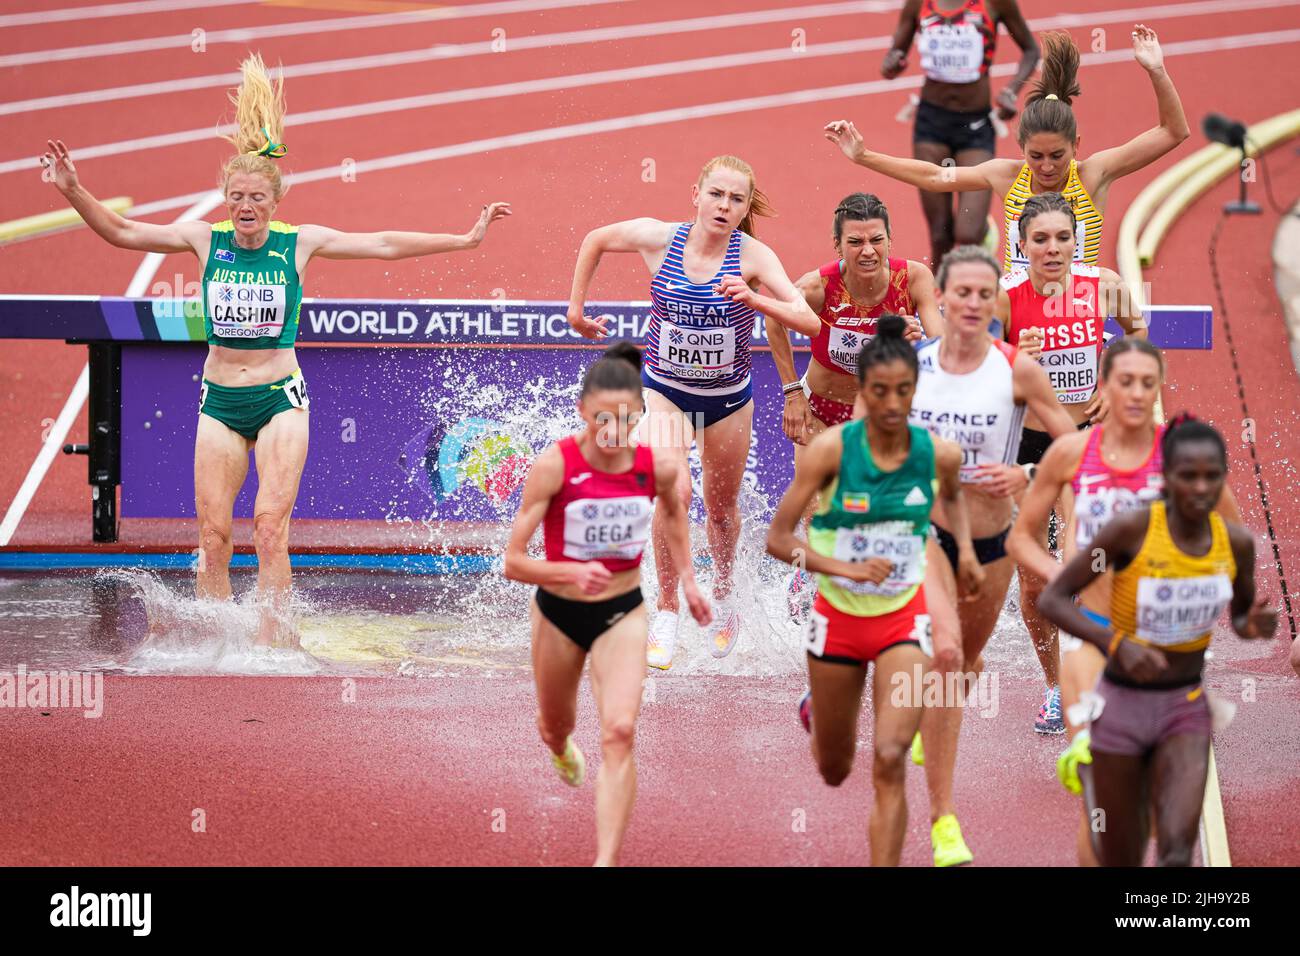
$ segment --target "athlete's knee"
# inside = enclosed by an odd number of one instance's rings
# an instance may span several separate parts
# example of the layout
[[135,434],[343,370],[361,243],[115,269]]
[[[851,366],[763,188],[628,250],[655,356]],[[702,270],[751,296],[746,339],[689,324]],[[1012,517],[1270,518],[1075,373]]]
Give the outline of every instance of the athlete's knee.
[[287,551],[288,541],[288,522],[285,517],[278,514],[268,512],[255,515],[254,522],[253,536],[255,550],[260,554]]
[[630,714],[611,718],[602,724],[602,749],[607,758],[625,756],[631,753],[635,740],[635,718]]
[[978,245],[982,244],[987,227],[986,220],[978,223],[966,223],[959,221],[956,225],[954,231],[955,245]]
[[877,741],[874,748],[873,776],[877,782],[893,783],[902,781],[905,773],[905,759],[909,751],[909,745],[891,741]]
[[734,502],[715,500],[706,500],[705,505],[706,517],[708,521],[722,527],[729,527],[738,526],[740,521],[739,506]]
[[1180,840],[1159,849],[1157,857],[1157,865],[1161,867],[1188,867],[1192,865],[1193,848],[1191,844]]
[[203,516],[200,520],[199,536],[200,540],[200,548],[204,555],[211,556],[229,555],[232,550],[232,522],[214,520]]

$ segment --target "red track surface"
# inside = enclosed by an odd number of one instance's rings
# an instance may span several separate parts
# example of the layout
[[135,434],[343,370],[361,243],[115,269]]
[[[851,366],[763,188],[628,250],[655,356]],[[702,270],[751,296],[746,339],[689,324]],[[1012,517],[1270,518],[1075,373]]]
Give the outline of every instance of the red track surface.
[[[0,862],[205,863],[587,862],[593,850],[591,795],[563,792],[545,771],[525,678],[423,682],[361,680],[357,704],[340,705],[336,679],[110,678],[105,719],[6,711],[0,757],[28,770],[0,816]],[[687,217],[690,184],[707,157],[728,151],[748,158],[782,215],[760,229],[795,275],[827,258],[828,212],[844,193],[868,187],[890,202],[897,250],[919,257],[926,240],[914,192],[851,167],[818,134],[824,121],[848,115],[880,149],[908,153],[910,130],[892,120],[911,89],[747,112],[488,152],[294,187],[279,215],[346,228],[465,229],[483,200],[512,199],[517,213],[477,253],[411,263],[319,263],[311,266],[310,294],[372,297],[489,296],[496,287],[517,298],[564,298],[578,241],[592,225],[637,215]],[[862,764],[840,792],[819,783],[790,709],[797,683],[673,678],[646,713],[640,739],[641,795],[624,856],[628,862],[856,863],[865,861],[862,830],[869,778]],[[304,170],[551,126],[876,79],[880,52],[803,59],[289,127],[289,170]],[[449,89],[787,46],[796,27],[810,44],[890,33],[893,10],[555,47],[290,80],[291,113]],[[982,863],[1070,863],[1073,808],[1050,777],[1054,746],[1027,733],[1036,690],[1004,682],[1001,717],[970,721],[957,783],[969,838]],[[1295,787],[1297,685],[1285,666],[1285,639],[1262,651],[1223,640],[1210,682],[1229,694],[1253,677],[1258,693],[1217,745],[1234,863],[1297,863],[1295,828],[1277,813]],[[1231,221],[1220,243],[1220,269],[1283,562],[1300,583],[1292,462],[1300,461],[1294,377],[1269,276],[1268,251],[1276,216]],[[262,55],[287,64],[489,39],[498,26],[508,38],[755,9],[739,0],[692,4],[660,0],[260,40]],[[219,88],[4,116],[1,161],[38,153],[49,135],[83,146],[211,125],[225,105]],[[0,410],[9,450],[0,466],[0,502],[10,502],[85,361],[82,351],[57,344],[8,342],[0,352]],[[1177,55],[1168,61],[1193,125],[1210,109],[1253,122],[1294,107],[1290,45]],[[140,259],[79,230],[0,247],[0,292],[122,294]],[[0,69],[6,101],[233,70],[243,46],[212,44],[204,54],[181,49]],[[352,15],[308,6],[250,5],[0,30],[0,53]],[[140,204],[209,187],[226,150],[212,141],[79,162],[82,180],[97,196],[130,195]],[[1094,20],[1110,49],[1127,47],[1131,19],[1107,20],[1104,11],[1140,7],[1166,43],[1300,28],[1300,5],[1169,19],[1152,3],[1090,2],[1075,36],[1091,50]],[[1078,109],[1084,154],[1135,135],[1155,118],[1146,79],[1132,62],[1085,67]],[[1175,228],[1149,277],[1157,301],[1214,302],[1204,250],[1226,187],[1203,199]],[[1169,409],[1190,405],[1234,435],[1243,414],[1220,324],[1214,352],[1174,354]],[[35,498],[13,543],[38,546],[87,506],[84,461],[59,458]],[[0,174],[0,221],[60,207],[59,196],[33,172]],[[1112,189],[1102,259],[1110,264],[1120,216],[1141,187],[1200,142],[1199,133],[1173,157]],[[645,296],[638,262],[607,261],[592,295],[613,299]],[[1264,520],[1244,444],[1233,446],[1234,487],[1253,528],[1263,534]],[[1270,157],[1275,191],[1287,203],[1300,182],[1295,154],[1286,147]],[[913,824],[904,862],[925,863],[922,781],[911,774]],[[156,281],[197,278],[191,258],[170,257]],[[593,751],[595,719],[585,697],[578,740]],[[1025,0],[1031,20],[1061,12],[1045,0]],[[190,833],[192,808],[208,810],[209,834]],[[793,809],[808,810],[808,833],[791,832]],[[492,833],[490,812],[505,809],[507,833]],[[1278,593],[1267,548],[1261,577]],[[655,182],[642,181],[643,160],[655,160]],[[81,419],[68,440],[86,440]],[[1015,59],[1004,37],[999,61]]]

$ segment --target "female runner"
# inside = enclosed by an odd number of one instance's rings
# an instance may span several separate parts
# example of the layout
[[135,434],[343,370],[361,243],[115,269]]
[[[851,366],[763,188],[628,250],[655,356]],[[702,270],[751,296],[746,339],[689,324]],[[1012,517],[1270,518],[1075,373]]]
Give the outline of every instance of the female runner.
[[[1101,355],[1101,387],[1109,412],[1104,422],[1085,432],[1070,433],[1054,442],[1045,454],[1021,503],[1019,515],[1006,544],[1008,551],[1021,568],[1045,580],[1052,580],[1061,569],[1044,544],[1049,519],[1057,500],[1070,500],[1062,546],[1066,562],[1079,552],[1097,556],[1089,547],[1096,534],[1111,519],[1159,498],[1164,488],[1160,442],[1165,428],[1154,420],[1155,405],[1163,383],[1164,366],[1161,352],[1146,339],[1125,336],[1112,342]],[[1095,686],[1106,660],[1095,646],[1062,634],[1060,676],[1062,710],[1072,743],[1058,761],[1058,776],[1072,793],[1082,793],[1081,766],[1090,762],[1088,732],[1073,716],[1082,694]],[[1111,577],[1103,574],[1080,594],[1079,611],[1103,627],[1109,627]],[[1077,849],[1080,865],[1095,866],[1086,805],[1078,831]],[[1226,521],[1240,523],[1239,512],[1227,486],[1215,508]]]
[[849,121],[834,121],[825,127],[826,134],[853,162],[929,192],[965,192],[991,189],[1003,198],[1006,227],[1004,266],[1009,272],[1013,265],[1025,265],[1015,229],[1023,204],[1030,196],[1042,192],[1061,192],[1072,202],[1078,221],[1077,257],[1086,264],[1096,265],[1108,191],[1115,180],[1141,169],[1168,153],[1190,135],[1179,97],[1163,65],[1163,56],[1155,32],[1140,24],[1132,31],[1136,60],[1148,73],[1155,91],[1159,115],[1158,124],[1121,146],[1103,150],[1079,161],[1076,157],[1080,140],[1070,103],[1080,92],[1076,79],[1080,55],[1072,39],[1064,31],[1043,34],[1042,76],[1029,96],[1018,127],[1018,140],[1023,152],[1023,159],[992,159],[977,166],[946,167],[916,159],[894,157],[868,150],[860,134]]
[[[753,217],[773,214],[767,198],[756,186],[752,169],[736,156],[719,156],[706,163],[691,193],[696,210],[694,222],[668,223],[647,217],[596,228],[584,238],[576,266],[568,314],[570,325],[588,339],[605,335],[605,318],[586,318],[583,307],[599,260],[605,252],[639,252],[651,274],[652,313],[642,378],[647,391],[646,439],[657,454],[678,462],[678,495],[688,508],[692,490],[687,455],[694,440],[701,458],[707,536],[714,568],[713,593],[718,612],[708,634],[714,658],[729,655],[739,634],[740,616],[732,597],[734,560],[740,531],[738,497],[750,446],[753,415],[750,344],[755,318],[760,312],[786,327],[814,336],[820,324],[770,248],[754,238]],[[679,622],[678,584],[683,570],[668,549],[663,518],[656,514],[652,528],[659,589],[658,607],[650,626],[647,660],[651,666],[666,669],[671,665]],[[765,297],[754,291],[759,282],[772,294]]]
[[[945,318],[944,336],[919,348],[920,377],[911,410],[911,422],[957,443],[963,451],[961,478],[968,500],[973,546],[987,577],[978,596],[966,595],[959,607],[965,678],[975,679],[983,667],[982,654],[1004,603],[1012,569],[1004,545],[1011,522],[1013,497],[1023,491],[1028,478],[1015,461],[1025,412],[1033,412],[1054,437],[1074,430],[1072,422],[1059,405],[1046,373],[1037,361],[987,333],[999,292],[1000,269],[995,259],[981,247],[961,246],[949,253],[940,265],[937,280]],[[949,702],[947,706],[927,710],[922,725],[932,817],[932,843],[937,867],[969,863],[973,857],[962,836],[953,805],[952,785],[963,706]],[[950,603],[957,604],[956,573],[960,558],[951,517],[941,504],[935,508],[933,549],[935,577]],[[920,738],[913,758],[920,760]]]
[[[922,716],[920,687],[899,706],[897,689],[914,685],[933,656],[931,622],[924,585],[930,512],[938,493],[961,543],[963,585],[977,592],[982,576],[970,540],[959,474],[961,450],[953,443],[907,423],[918,374],[916,351],[904,339],[905,319],[894,314],[879,318],[877,336],[859,353],[857,377],[867,417],[829,428],[812,441],[772,520],[767,547],[773,557],[817,571],[818,596],[806,632],[811,708],[812,753],[825,782],[837,787],[849,774],[856,750],[859,708],[868,665],[874,660],[874,806],[869,823],[872,865],[897,865],[906,829],[905,754]],[[820,502],[811,524],[807,552],[793,532],[806,507],[820,494]],[[956,634],[941,627],[932,637],[955,646]],[[809,717],[808,697],[801,704],[801,716]]]
[[236,150],[220,176],[228,217],[223,223],[187,222],[159,225],[124,219],[99,202],[82,187],[65,143],[51,140],[42,164],[55,170],[55,186],[92,229],[112,245],[131,250],[160,253],[192,252],[203,265],[203,300],[208,353],[203,370],[195,451],[195,491],[200,550],[196,589],[199,598],[229,599],[234,503],[247,475],[249,450],[255,449],[259,487],[254,508],[254,544],[258,559],[258,596],[261,610],[257,645],[298,642],[287,612],[290,594],[289,523],[308,449],[309,398],[295,354],[304,271],[311,259],[397,259],[475,248],[483,241],[489,224],[511,213],[507,203],[491,203],[466,235],[401,232],[346,233],[318,225],[293,226],[272,218],[285,191],[277,161],[287,152],[281,141],[284,115],[283,80],[273,84],[259,55],[243,60],[241,84],[233,97],[238,130],[230,139]]
[[[1018,226],[1029,268],[1004,275],[997,313],[1006,339],[1040,362],[1047,371],[1058,400],[1077,427],[1083,428],[1106,417],[1106,393],[1097,387],[1099,361],[1103,346],[1105,317],[1113,316],[1128,338],[1146,338],[1146,323],[1119,276],[1111,270],[1074,262],[1076,216],[1068,200],[1058,192],[1036,194],[1026,201]],[[1046,580],[1019,566],[1020,609],[1046,679],[1044,698],[1033,727],[1037,733],[1064,734],[1059,683],[1059,653],[1056,629],[1038,615],[1035,605]],[[1017,462],[1031,470],[1042,458],[1052,440],[1034,415],[1026,419]]]
[[[616,343],[590,368],[584,378],[578,406],[587,428],[548,447],[536,460],[527,479],[505,556],[504,576],[538,586],[532,613],[532,658],[538,697],[538,727],[560,777],[575,788],[585,780],[585,758],[570,736],[574,727],[578,688],[586,659],[591,659],[591,682],[601,724],[602,762],[597,779],[597,865],[614,865],[635,798],[636,778],[633,744],[645,670],[646,618],[640,586],[640,563],[657,497],[669,547],[686,572],[683,587],[690,612],[703,627],[711,620],[709,606],[701,596],[692,573],[685,507],[674,492],[679,464],[672,456],[654,455],[649,447],[629,443],[628,436],[642,410],[639,349],[629,343]],[[543,528],[545,559],[529,558],[527,545],[540,523]]]
[[[796,469],[808,441],[829,427],[849,421],[860,390],[855,372],[862,347],[874,337],[878,320],[884,314],[899,314],[909,319],[905,336],[910,342],[939,335],[943,331],[930,270],[919,261],[893,257],[888,208],[877,196],[857,192],[843,199],[834,212],[833,241],[838,258],[803,276],[795,285],[821,322],[811,345],[812,358],[802,379],[797,377],[789,334],[783,328],[768,328],[769,342],[785,395],[783,430],[794,443]],[[806,570],[794,568],[786,584],[791,617],[801,623],[811,605],[812,581]]]
[[[1158,866],[1190,866],[1206,784],[1211,734],[1211,712],[1201,680],[1205,653],[1216,621],[1230,604],[1232,627],[1242,639],[1273,637],[1277,614],[1265,597],[1255,595],[1253,538],[1245,528],[1225,522],[1214,510],[1225,485],[1227,462],[1223,438],[1210,426],[1193,420],[1172,423],[1161,439],[1166,498],[1115,517],[1091,539],[1091,550],[1076,553],[1044,591],[1039,608],[1048,619],[1104,652],[1108,663],[1096,689],[1100,702],[1092,714],[1090,730],[1095,807],[1106,815],[1095,844],[1099,861],[1106,866],[1141,866],[1150,830],[1148,811],[1154,806]],[[1076,597],[1108,571],[1111,575],[1110,624],[1102,624],[1073,604]]]
[[[901,11],[893,42],[881,65],[881,74],[892,80],[905,70],[907,54],[916,36],[925,78],[916,112],[913,143],[915,159],[939,165],[976,166],[993,158],[995,149],[989,70],[993,62],[999,22],[1023,51],[1015,78],[997,96],[997,114],[1003,121],[1015,117],[1019,92],[1032,75],[1040,58],[1037,44],[1015,0],[906,0]],[[948,194],[921,190],[920,197],[930,234],[932,264],[937,264],[954,245],[981,244],[985,237],[991,193],[986,189],[961,196],[955,218],[952,199]]]

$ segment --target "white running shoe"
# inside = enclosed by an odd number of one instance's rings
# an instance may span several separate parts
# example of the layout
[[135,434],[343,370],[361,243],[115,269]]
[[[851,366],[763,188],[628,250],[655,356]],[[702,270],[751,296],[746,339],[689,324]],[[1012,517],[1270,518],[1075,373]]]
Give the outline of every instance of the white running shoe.
[[740,630],[740,616],[733,603],[729,600],[715,604],[715,616],[707,631],[710,642],[710,650],[714,658],[724,658],[734,649]]
[[648,666],[664,670],[670,669],[679,625],[679,614],[675,611],[660,610],[655,612],[652,618],[648,633],[647,646],[647,662]]

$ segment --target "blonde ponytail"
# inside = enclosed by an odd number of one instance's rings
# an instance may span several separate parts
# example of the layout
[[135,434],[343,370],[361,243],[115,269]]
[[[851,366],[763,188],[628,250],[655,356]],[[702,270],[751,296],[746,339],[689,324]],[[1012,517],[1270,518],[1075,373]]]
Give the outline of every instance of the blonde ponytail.
[[250,55],[241,63],[241,81],[238,89],[230,93],[229,97],[236,110],[234,135],[222,136],[235,147],[236,153],[224,166],[221,179],[223,193],[231,175],[242,173],[264,176],[269,182],[277,202],[285,193],[277,160],[287,152],[283,142],[285,107],[283,76],[273,81],[260,55],[255,53]]

